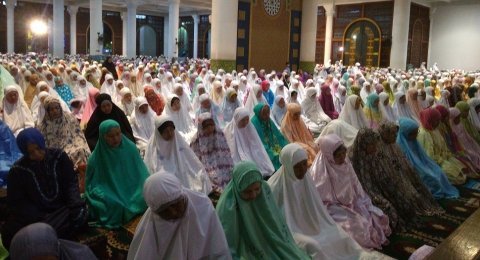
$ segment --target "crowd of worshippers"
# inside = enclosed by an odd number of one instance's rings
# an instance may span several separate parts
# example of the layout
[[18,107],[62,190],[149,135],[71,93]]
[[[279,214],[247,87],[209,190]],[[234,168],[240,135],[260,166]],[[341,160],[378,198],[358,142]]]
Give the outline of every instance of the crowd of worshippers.
[[[250,70],[225,72],[209,70],[209,60],[188,60],[178,63],[163,63],[156,60],[128,60],[109,56],[103,63],[89,62],[75,58],[59,60],[23,55],[0,56],[0,92],[2,96],[0,123],[0,185],[7,188],[8,217],[1,229],[1,240],[13,259],[23,259],[41,254],[59,257],[77,251],[82,259],[95,258],[86,247],[69,241],[88,226],[116,229],[143,214],[128,252],[128,259],[349,259],[386,257],[374,250],[386,245],[390,234],[420,225],[419,217],[445,214],[436,199],[457,199],[460,193],[455,186],[480,177],[480,105],[479,92],[480,72],[418,68],[407,71],[342,65],[341,61],[329,66],[317,65],[312,73],[286,70],[281,73]],[[30,243],[37,243],[36,250],[23,250]],[[212,197],[219,199],[214,207]]]

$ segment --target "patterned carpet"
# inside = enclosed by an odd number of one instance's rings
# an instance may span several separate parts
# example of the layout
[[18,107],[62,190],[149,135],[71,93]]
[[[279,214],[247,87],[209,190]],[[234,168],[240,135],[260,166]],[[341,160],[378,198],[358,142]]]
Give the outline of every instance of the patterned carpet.
[[421,227],[409,229],[405,232],[391,235],[389,238],[390,244],[384,247],[381,252],[397,259],[406,259],[418,248],[425,244],[433,247],[437,246],[457,228],[472,214],[480,207],[480,191],[462,187],[458,187],[461,197],[454,200],[443,200],[439,201],[440,205],[446,210],[446,213],[440,216],[430,217],[423,217],[421,220],[423,225]]

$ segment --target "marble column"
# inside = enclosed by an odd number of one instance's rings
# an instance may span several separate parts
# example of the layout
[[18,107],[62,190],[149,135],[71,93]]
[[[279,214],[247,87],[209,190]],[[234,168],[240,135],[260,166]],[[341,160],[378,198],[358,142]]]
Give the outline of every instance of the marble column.
[[335,14],[335,6],[332,2],[332,4],[328,4],[324,5],[324,7],[326,11],[326,25],[325,38],[324,55],[324,59],[323,64],[328,64],[331,59],[332,48],[333,30],[333,18]]
[[77,6],[68,6],[68,8],[67,9],[70,15],[70,54],[73,55],[77,54],[77,43],[76,32],[77,26],[76,17],[78,10],[79,7]]
[[52,29],[53,33],[53,57],[63,58],[64,56],[64,20],[64,0],[53,0],[53,23],[54,25]]
[[169,34],[168,41],[169,51],[167,55],[169,58],[178,57],[178,43],[177,45],[178,40],[179,18],[179,10],[180,0],[169,0]]
[[318,0],[303,0],[302,7],[301,37],[300,48],[300,68],[305,71],[312,72],[315,66],[315,56],[316,44],[317,24]]
[[212,70],[216,71],[220,68],[225,69],[225,71],[231,71],[236,69],[237,34],[238,4],[238,0],[212,0],[211,29],[211,64]]
[[163,55],[166,57],[168,56],[169,52],[169,16],[164,16],[164,33],[163,37],[164,45]]
[[127,41],[127,48],[126,50],[128,59],[129,58],[134,58],[136,55],[136,35],[137,37],[136,28],[136,14],[137,4],[135,1],[131,0],[127,3]]
[[7,16],[7,52],[10,53],[14,53],[14,9],[17,2],[16,0],[6,0]]
[[123,56],[127,56],[127,12],[123,12],[121,13],[122,25],[122,54]]
[[193,51],[193,58],[198,58],[198,29],[200,18],[199,20],[199,15],[192,15],[194,23],[194,28]]
[[409,26],[410,12],[411,0],[394,0],[394,8],[392,30],[392,43],[390,57],[390,67],[397,69],[405,69],[407,64],[408,40]]
[[103,36],[103,28],[102,5],[102,0],[90,0],[90,55],[103,55],[103,42],[99,42],[98,39],[99,34]]

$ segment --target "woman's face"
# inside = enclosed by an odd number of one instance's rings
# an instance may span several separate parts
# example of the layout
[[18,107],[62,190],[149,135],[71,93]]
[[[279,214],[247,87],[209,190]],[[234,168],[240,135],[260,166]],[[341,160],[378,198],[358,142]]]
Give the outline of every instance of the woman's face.
[[175,90],[175,94],[180,97],[183,95],[183,88],[176,88]]
[[400,104],[405,104],[406,102],[406,98],[407,97],[403,96],[402,97],[401,96],[399,100]]
[[143,114],[146,114],[148,111],[148,104],[144,104],[139,107],[139,111]]
[[174,127],[169,125],[164,129],[160,133],[162,137],[165,141],[169,141],[173,139],[175,135],[175,129]]
[[279,102],[278,101],[278,106],[283,109],[284,108],[286,104],[284,98],[281,98]]
[[178,98],[174,98],[171,102],[171,105],[172,111],[176,112],[180,110],[181,108],[181,104],[179,99]]
[[378,108],[379,103],[379,99],[376,99],[373,104],[373,107]]
[[56,103],[52,104],[53,105],[48,106],[48,114],[51,119],[56,119],[61,117],[63,112],[61,107],[60,104]]
[[6,99],[9,104],[16,104],[18,101],[18,92],[16,91],[12,91],[10,92],[6,95]]
[[269,109],[268,105],[265,105],[262,109],[260,113],[260,119],[264,121],[267,121],[269,119],[270,115],[270,107]]
[[198,90],[198,94],[199,96],[206,93],[206,90],[203,88],[199,88]]
[[418,93],[412,93],[411,96],[412,100],[416,100],[415,101],[418,99]]
[[204,109],[210,109],[211,107],[211,105],[210,100],[205,100],[201,102],[201,107]]
[[100,108],[103,113],[106,114],[110,114],[111,112],[113,107],[111,102],[109,101],[103,101],[101,104]]
[[124,87],[123,83],[120,83],[116,85],[117,90],[119,91]]
[[44,160],[45,156],[45,150],[41,149],[37,144],[31,144],[31,143],[27,145],[27,151],[28,157],[30,160],[39,162]]
[[398,126],[397,128],[386,130],[381,132],[381,137],[384,143],[389,144],[395,143],[396,141],[398,130]]
[[185,214],[187,207],[188,203],[188,199],[184,199],[182,198],[176,202],[168,206],[168,207],[157,213],[162,219],[169,221],[178,219],[182,218]]
[[335,164],[340,165],[344,163],[345,163],[345,159],[347,154],[347,150],[345,146],[343,145],[342,145],[334,151],[333,155]]
[[293,169],[295,174],[296,178],[300,180],[304,178],[304,177],[307,172],[308,168],[308,164],[306,159],[302,161],[301,161],[294,165]]
[[241,128],[245,128],[248,124],[250,120],[248,116],[245,117],[238,122],[238,128],[243,129]]
[[233,103],[234,102],[235,102],[237,98],[237,94],[234,94],[229,97],[229,102]]
[[128,93],[124,95],[123,100],[127,103],[131,103],[132,99],[132,95],[129,93]]
[[300,119],[301,113],[302,112],[295,112],[294,114],[293,112],[292,119],[296,121]]
[[360,108],[361,104],[361,99],[359,97],[356,99],[355,108],[357,110]]
[[208,120],[204,120],[201,125],[203,134],[206,136],[208,136],[212,135],[215,131],[215,123],[213,119],[206,119]]
[[412,130],[408,135],[408,140],[412,141],[416,140],[418,135],[418,131],[419,131],[417,127],[416,129]]
[[113,79],[109,78],[107,81],[107,82],[109,85],[113,84]]
[[248,201],[252,201],[256,199],[261,193],[261,182],[255,182],[242,191],[241,190],[240,196],[243,200]]
[[118,147],[121,143],[122,139],[122,135],[120,127],[116,127],[111,129],[105,134],[105,141],[109,147],[114,148]]
[[388,106],[389,102],[389,101],[388,97],[387,99],[385,99],[384,103],[383,101],[384,106]]

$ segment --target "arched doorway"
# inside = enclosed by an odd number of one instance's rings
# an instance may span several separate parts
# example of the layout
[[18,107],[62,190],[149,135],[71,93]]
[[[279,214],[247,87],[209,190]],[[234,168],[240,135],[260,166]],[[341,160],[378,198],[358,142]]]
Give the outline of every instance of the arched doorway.
[[179,29],[178,34],[178,56],[181,57],[187,57],[188,55],[189,46],[188,45],[188,35],[187,31],[185,27],[181,26]]
[[147,25],[144,25],[140,27],[139,32],[139,53],[140,55],[151,56],[156,56],[157,40],[157,36],[155,31],[152,27]]
[[211,50],[211,28],[210,28],[205,32],[204,37],[204,58],[210,58]]
[[409,63],[411,64],[416,68],[420,67],[422,60],[421,61],[422,55],[422,49],[423,27],[423,23],[419,20],[421,19],[417,19],[414,23],[413,28],[411,44],[410,52],[410,56]]
[[[113,36],[113,32],[112,28],[108,24],[104,22],[103,25],[103,54],[110,55],[110,54],[114,54],[113,51],[113,41],[114,37]],[[86,35],[87,40],[86,44],[87,48],[87,53],[89,53],[90,47],[90,34],[89,29],[90,31],[90,26],[87,27]]]
[[357,62],[364,66],[374,66],[378,67],[380,63],[381,33],[379,26],[372,20],[364,18],[362,18],[352,22],[346,29],[344,33],[343,44],[344,47],[343,60],[344,65],[353,65]]

